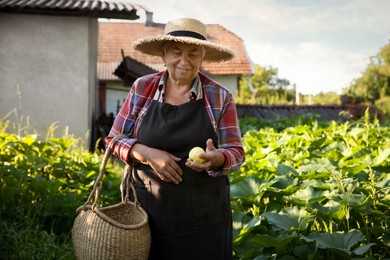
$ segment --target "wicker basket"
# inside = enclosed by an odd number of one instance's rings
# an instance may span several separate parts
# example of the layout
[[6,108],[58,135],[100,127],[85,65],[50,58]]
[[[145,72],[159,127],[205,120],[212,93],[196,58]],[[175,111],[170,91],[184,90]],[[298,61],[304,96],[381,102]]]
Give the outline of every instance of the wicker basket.
[[[92,259],[96,260],[121,259],[148,259],[151,240],[150,230],[148,224],[148,216],[144,209],[140,205],[132,182],[128,182],[126,195],[121,203],[115,205],[99,208],[99,202],[100,194],[103,184],[103,177],[107,161],[111,153],[113,143],[121,137],[117,137],[112,140],[106,151],[100,170],[99,175],[94,185],[94,187],[85,204],[77,209],[78,216],[75,219],[72,231],[72,238],[75,255],[77,259],[84,260]],[[130,201],[129,196],[131,191],[134,196],[134,202]],[[131,174],[129,166],[127,174]],[[95,198],[94,203],[91,205],[94,196]]]

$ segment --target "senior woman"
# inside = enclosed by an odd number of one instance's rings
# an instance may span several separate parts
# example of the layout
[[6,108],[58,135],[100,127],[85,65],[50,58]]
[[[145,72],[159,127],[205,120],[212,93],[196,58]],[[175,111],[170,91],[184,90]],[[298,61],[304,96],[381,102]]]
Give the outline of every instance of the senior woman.
[[[206,26],[198,20],[187,18],[181,18],[167,22],[163,35],[149,36],[132,43],[136,51],[155,56],[161,56],[166,67],[166,71],[141,77],[135,81],[115,120],[106,142],[119,134],[128,136],[116,144],[113,150],[113,155],[128,163],[133,165],[132,175],[140,203],[148,214],[152,237],[149,259],[232,259],[232,221],[230,201],[228,173],[238,170],[244,161],[244,154],[235,106],[232,95],[226,88],[201,73],[200,69],[203,61],[212,62],[221,62],[233,58],[233,51],[223,46],[207,41]],[[203,162],[188,161],[188,154],[191,149],[197,146],[204,148],[206,152],[199,155]]]

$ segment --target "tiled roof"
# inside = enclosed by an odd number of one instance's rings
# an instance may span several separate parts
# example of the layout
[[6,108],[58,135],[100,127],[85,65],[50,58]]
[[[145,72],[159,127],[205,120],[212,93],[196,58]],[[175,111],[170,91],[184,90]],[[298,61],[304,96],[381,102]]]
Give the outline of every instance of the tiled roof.
[[116,81],[121,80],[121,79],[113,74],[113,73],[116,69],[119,66],[120,62],[103,62],[97,64],[97,73],[99,76],[99,80],[108,81]]
[[33,14],[66,15],[64,16],[83,16],[101,18],[111,18],[135,20],[140,17],[135,13],[140,10],[148,11],[148,9],[142,5],[136,4],[118,2],[94,0],[0,0],[0,12],[26,13]]
[[[98,58],[98,63],[107,62],[118,62],[122,61],[121,50],[123,50],[125,55],[154,69],[159,71],[163,69],[163,64],[161,58],[147,55],[140,53],[134,50],[131,45],[133,41],[148,35],[153,35],[162,34],[164,29],[165,24],[157,23],[153,23],[153,26],[147,26],[143,23],[125,23],[103,22],[99,22]],[[203,63],[201,70],[208,74],[221,75],[244,74],[253,74],[251,60],[247,55],[243,40],[233,33],[227,30],[220,25],[214,24],[207,24],[208,40],[216,43],[223,44],[232,49],[235,53],[235,58],[229,61],[220,63]]]
[[[360,119],[363,115],[368,106],[354,105],[250,105],[236,104],[238,117],[254,117],[258,119],[270,121],[287,118],[295,117],[306,114],[316,114],[320,116],[319,120],[325,120],[346,121],[352,119]],[[383,114],[380,111],[373,107],[369,107],[370,114],[377,114],[378,118],[382,118]]]

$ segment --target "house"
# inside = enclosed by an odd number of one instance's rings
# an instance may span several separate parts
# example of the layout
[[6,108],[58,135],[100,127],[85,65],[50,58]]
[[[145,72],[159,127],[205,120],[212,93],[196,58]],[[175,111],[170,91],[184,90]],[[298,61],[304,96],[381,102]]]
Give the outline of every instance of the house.
[[68,128],[69,133],[82,137],[88,134],[93,135],[98,101],[97,63],[98,45],[98,18],[111,18],[131,20],[135,20],[139,18],[137,11],[148,12],[147,8],[142,5],[109,1],[93,0],[63,0],[59,1],[47,0],[0,0],[0,117],[3,118],[12,111],[17,111],[16,116],[9,116],[8,119],[17,123],[22,118],[29,118],[29,125],[42,136],[46,136],[48,127],[57,121],[58,129]]
[[[164,70],[163,63],[160,57],[155,57],[143,54],[134,50],[131,45],[133,41],[148,35],[154,35],[163,34],[165,24],[153,22],[152,13],[147,13],[145,23],[131,22],[99,22],[98,69],[100,100],[102,101],[101,114],[116,114],[119,107],[129,90],[129,88],[136,78],[143,75]],[[237,35],[218,24],[206,24],[209,41],[227,46],[235,52],[235,58],[229,61],[218,63],[203,63],[201,71],[226,87],[235,95],[239,89],[239,81],[242,75],[250,75],[254,73],[252,63],[246,51],[244,41]]]
[[[128,92],[128,84],[125,88],[119,77],[114,75],[115,70],[120,75],[119,65],[124,61],[131,70],[126,72],[126,77],[132,80],[140,76],[162,69],[161,61],[132,53],[131,44],[132,40],[150,33],[161,33],[164,25],[151,22],[134,24],[126,22],[120,23],[99,23],[98,18],[118,19],[126,21],[139,19],[138,12],[145,12],[148,18],[152,13],[142,5],[110,1],[92,0],[0,0],[0,117],[5,118],[18,125],[21,119],[27,120],[30,127],[44,138],[50,126],[55,122],[59,130],[66,129],[70,133],[80,137],[89,136],[89,147],[93,147],[96,140],[99,136],[99,125],[97,119],[110,103],[108,112],[118,105],[116,101],[123,99],[123,94]],[[251,66],[242,41],[239,37],[228,31],[219,25],[208,25],[211,33],[210,40],[218,42],[227,40],[232,48],[239,51],[235,61],[216,65],[204,65],[203,72],[217,79],[236,92],[239,77],[243,74],[251,73]]]

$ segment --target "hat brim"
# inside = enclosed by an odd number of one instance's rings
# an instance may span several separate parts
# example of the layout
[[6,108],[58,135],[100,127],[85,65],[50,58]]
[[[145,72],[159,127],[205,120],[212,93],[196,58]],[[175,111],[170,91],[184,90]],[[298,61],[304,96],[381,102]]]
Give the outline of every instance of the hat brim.
[[192,44],[203,46],[206,48],[206,52],[205,56],[203,60],[211,62],[221,62],[233,59],[234,55],[233,51],[226,47],[222,45],[213,43],[205,40],[201,40],[190,37],[180,37],[168,35],[160,35],[158,36],[147,36],[138,40],[133,43],[133,48],[136,50],[149,55],[156,56],[162,56],[162,47],[165,42],[170,41]]

